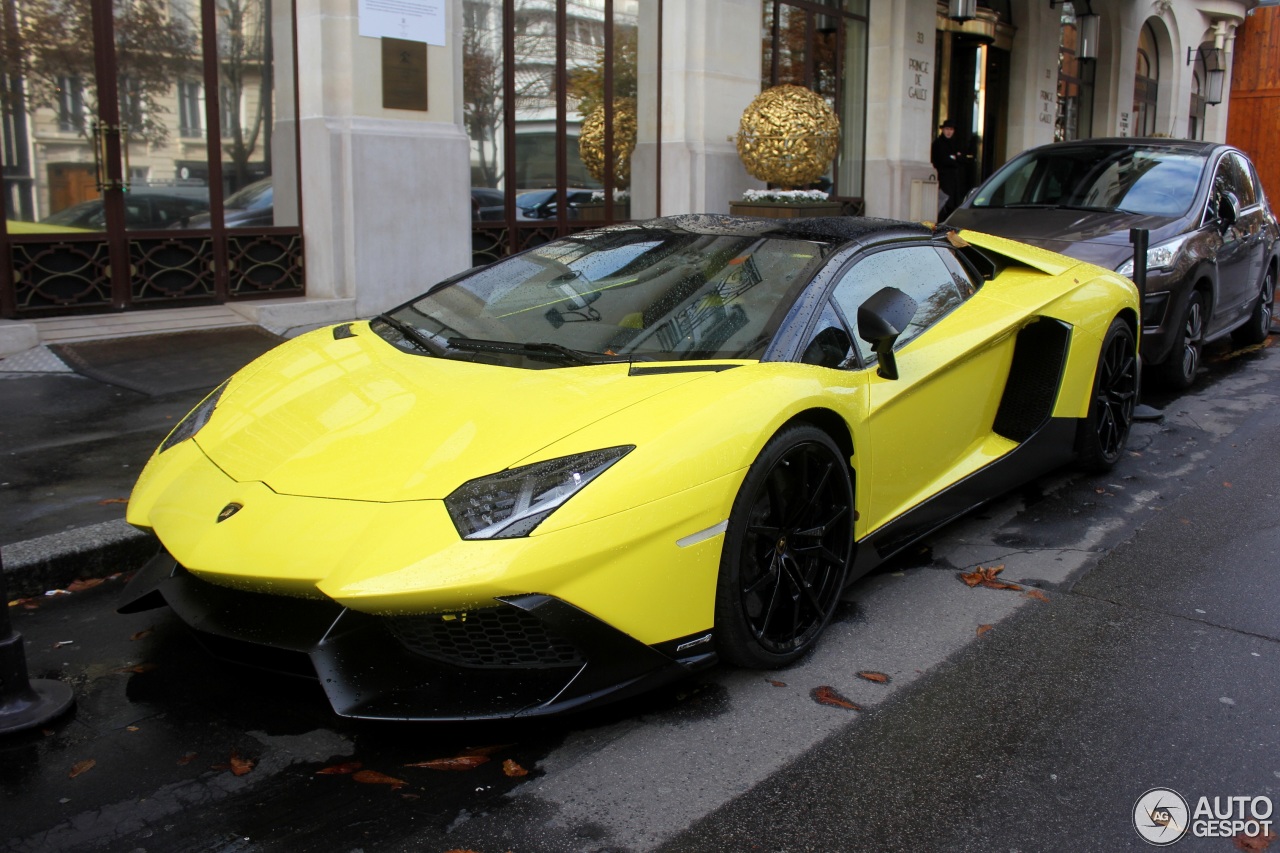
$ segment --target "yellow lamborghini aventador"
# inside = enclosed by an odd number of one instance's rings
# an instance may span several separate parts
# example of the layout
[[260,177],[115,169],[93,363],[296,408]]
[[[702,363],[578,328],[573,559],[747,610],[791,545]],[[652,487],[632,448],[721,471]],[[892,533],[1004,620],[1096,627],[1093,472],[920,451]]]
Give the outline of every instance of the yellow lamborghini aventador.
[[919,537],[1011,487],[1069,461],[1104,470],[1121,455],[1136,403],[1138,298],[1133,283],[1115,273],[1006,239],[885,220],[854,218],[779,221],[686,215],[580,233],[455,277],[380,317],[318,330],[282,345],[236,374],[192,411],[159,446],[133,490],[127,520],[156,534],[164,550],[131,582],[124,610],[167,603],[219,655],[318,677],[338,714],[369,718],[452,719],[544,714],[613,700],[720,660],[751,667],[784,666],[813,648],[848,584]]

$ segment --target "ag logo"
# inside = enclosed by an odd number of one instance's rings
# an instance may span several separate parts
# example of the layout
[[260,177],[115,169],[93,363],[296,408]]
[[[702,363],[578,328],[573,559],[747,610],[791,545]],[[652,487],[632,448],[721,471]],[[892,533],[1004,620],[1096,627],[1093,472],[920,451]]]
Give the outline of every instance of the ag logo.
[[1180,840],[1188,830],[1190,816],[1186,800],[1175,791],[1165,788],[1152,788],[1142,795],[1135,804],[1133,814],[1134,827],[1142,839],[1155,846],[1168,846]]
[[216,520],[218,524],[228,519],[237,513],[242,508],[241,504],[232,502],[226,505],[219,513]]

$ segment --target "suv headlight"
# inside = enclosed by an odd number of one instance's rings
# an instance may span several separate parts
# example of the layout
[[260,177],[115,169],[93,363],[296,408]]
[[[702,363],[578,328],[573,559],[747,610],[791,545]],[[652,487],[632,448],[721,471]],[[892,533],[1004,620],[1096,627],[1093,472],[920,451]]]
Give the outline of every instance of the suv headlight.
[[220,398],[224,392],[230,380],[227,380],[219,386],[189,413],[173,430],[160,445],[158,452],[162,452],[189,438],[193,437],[210,419]]
[[451,518],[461,537],[472,540],[525,537],[556,509],[635,447],[631,445],[602,449],[518,467],[468,481],[443,500]]
[[[1191,234],[1186,234],[1148,248],[1146,258],[1148,271],[1166,269],[1173,267],[1184,244],[1190,238]],[[1117,268],[1116,272],[1127,277],[1132,277],[1134,270],[1134,261],[1132,257]]]

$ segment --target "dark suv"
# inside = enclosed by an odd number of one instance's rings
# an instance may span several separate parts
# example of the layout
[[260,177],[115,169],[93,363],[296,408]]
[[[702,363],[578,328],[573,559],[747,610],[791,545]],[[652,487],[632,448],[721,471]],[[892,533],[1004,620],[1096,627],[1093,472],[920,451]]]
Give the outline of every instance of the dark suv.
[[1132,276],[1134,272],[1130,228],[1148,228],[1147,276],[1143,305],[1142,360],[1166,386],[1185,388],[1195,379],[1203,344],[1231,333],[1240,344],[1260,343],[1269,334],[1278,261],[1280,228],[1266,201],[1252,164],[1240,150],[1221,144],[1164,139],[1113,138],[1072,141],[1034,148],[1014,158],[971,194],[946,223],[1034,244]]

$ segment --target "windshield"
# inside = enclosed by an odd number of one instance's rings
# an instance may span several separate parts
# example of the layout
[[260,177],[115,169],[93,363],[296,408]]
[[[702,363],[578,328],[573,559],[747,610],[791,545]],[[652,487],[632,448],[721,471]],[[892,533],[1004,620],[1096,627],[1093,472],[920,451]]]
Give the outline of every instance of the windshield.
[[1027,152],[1003,168],[981,189],[972,202],[973,208],[1030,207],[1058,207],[1176,217],[1185,214],[1194,202],[1199,181],[1206,162],[1203,156],[1184,152],[1134,146],[1066,146]]
[[638,226],[563,238],[437,287],[422,299],[391,314],[386,321],[400,331],[379,330],[390,340],[403,345],[402,333],[422,348],[453,357],[475,358],[477,353],[531,356],[541,364],[524,363],[520,366],[546,366],[630,359],[677,360],[717,358],[758,358],[774,335],[798,289],[813,275],[830,246],[799,239],[697,234]]

